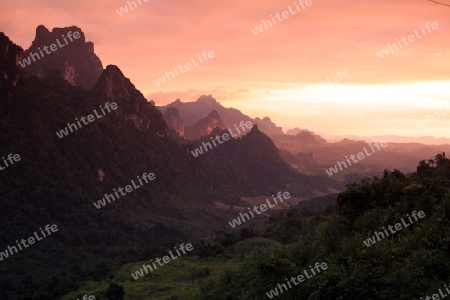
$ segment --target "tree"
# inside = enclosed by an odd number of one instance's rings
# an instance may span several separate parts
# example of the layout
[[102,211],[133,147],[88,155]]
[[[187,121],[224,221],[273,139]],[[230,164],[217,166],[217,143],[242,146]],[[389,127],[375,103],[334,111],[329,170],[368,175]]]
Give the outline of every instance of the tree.
[[435,159],[437,167],[439,167],[443,165],[447,159],[445,157],[445,152],[444,152],[440,154],[437,154]]

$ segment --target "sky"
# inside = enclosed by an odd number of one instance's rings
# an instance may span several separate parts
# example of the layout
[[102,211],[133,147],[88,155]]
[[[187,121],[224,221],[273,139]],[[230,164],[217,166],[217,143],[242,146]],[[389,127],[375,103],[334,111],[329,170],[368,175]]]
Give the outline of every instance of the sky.
[[[442,0],[446,7],[427,0],[313,0],[245,1],[237,0],[217,1],[195,0],[134,0],[137,5],[131,10],[127,1],[121,0],[38,1],[17,0],[0,2],[0,28],[12,41],[26,49],[34,39],[36,27],[41,24],[50,29],[75,25],[82,29],[88,41],[92,41],[104,66],[116,64],[143,94],[158,105],[165,105],[179,98],[182,102],[195,101],[201,94],[212,95],[225,107],[234,107],[254,118],[268,116],[285,130],[296,127],[337,135],[388,135],[450,137],[450,1]],[[184,68],[163,84],[157,79],[187,63],[191,63],[191,69]],[[433,114],[438,117],[422,126],[417,126],[419,121]],[[200,62],[197,54],[214,53]],[[127,6],[128,13],[119,9]],[[267,28],[260,23],[266,21]]]

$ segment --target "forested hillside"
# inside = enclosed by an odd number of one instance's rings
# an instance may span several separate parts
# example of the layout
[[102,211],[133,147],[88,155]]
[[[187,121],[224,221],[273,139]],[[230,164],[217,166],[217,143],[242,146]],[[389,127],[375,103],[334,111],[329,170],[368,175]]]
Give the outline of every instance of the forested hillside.
[[[330,209],[313,212],[303,208],[277,214],[260,227],[245,226],[228,232],[219,232],[214,240],[199,240],[194,243],[194,250],[191,255],[166,267],[158,273],[147,275],[137,281],[129,275],[148,261],[146,260],[125,265],[98,282],[84,282],[78,291],[67,295],[63,300],[72,299],[75,295],[88,294],[103,295],[112,281],[124,287],[127,299],[140,300],[148,299],[149,292],[157,300],[175,299],[186,300],[232,300],[237,299],[254,300],[270,298],[300,300],[360,299],[383,300],[399,299],[418,300],[441,292],[446,296],[445,284],[448,284],[450,260],[450,161],[440,154],[434,159],[421,162],[416,173],[407,176],[396,170],[392,171],[386,170],[381,177],[368,178],[360,182],[349,184],[345,190],[338,195],[333,213]],[[311,269],[316,267],[318,263],[325,263],[327,268],[312,276]],[[308,276],[302,282],[290,280],[304,274],[306,269]],[[288,289],[277,290],[278,296],[273,291],[284,283]]]
[[[261,228],[251,230],[251,235],[264,236],[281,242],[285,245],[275,250],[255,249],[239,269],[225,273],[219,280],[208,281],[203,287],[201,299],[267,299],[269,291],[292,276],[296,276],[317,262],[326,262],[329,268],[313,278],[280,294],[277,299],[414,299],[438,293],[439,288],[446,294],[443,286],[449,282],[450,270],[450,161],[442,155],[438,155],[432,165],[420,166],[417,173],[407,176],[398,171],[385,171],[382,177],[375,177],[348,185],[346,190],[339,194],[336,205],[336,212],[330,215],[301,212],[292,212],[284,216],[274,219]],[[377,240],[375,245],[368,246],[363,242],[373,236],[375,231],[379,232],[403,219],[408,226],[384,239]],[[412,216],[413,212],[424,211],[425,217],[416,222]],[[409,222],[408,216],[412,217],[413,223]]]

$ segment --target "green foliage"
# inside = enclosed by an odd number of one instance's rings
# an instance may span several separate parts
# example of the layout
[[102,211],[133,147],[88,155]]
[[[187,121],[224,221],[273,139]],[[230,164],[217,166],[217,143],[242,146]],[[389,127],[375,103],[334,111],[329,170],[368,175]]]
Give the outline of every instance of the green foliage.
[[[366,198],[358,199],[360,203],[367,199],[371,203],[349,217],[348,212],[360,208],[351,201],[341,204],[339,212],[329,215],[321,212],[295,211],[278,215],[259,228],[246,228],[230,233],[220,232],[214,241],[198,241],[193,248],[202,250],[195,256],[183,257],[137,281],[129,280],[130,272],[141,267],[142,263],[123,266],[113,279],[122,284],[132,300],[156,299],[205,300],[247,299],[252,300],[267,299],[266,293],[293,276],[298,276],[317,262],[326,262],[328,269],[281,294],[277,299],[339,300],[356,299],[387,300],[396,299],[416,299],[435,292],[447,282],[450,275],[450,190],[440,177],[438,170],[433,168],[429,176],[420,178],[413,174],[406,176],[398,172],[385,171],[383,178],[375,178],[351,185],[347,189],[365,190]],[[425,210],[425,218],[368,248],[362,242],[384,226],[392,225],[413,211]],[[351,195],[352,191],[345,190],[343,196]],[[92,284],[92,294],[94,294],[96,285]],[[393,195],[398,195],[396,199],[388,200]],[[106,287],[105,279],[100,285]],[[379,195],[379,202],[373,195]],[[292,238],[285,239],[293,233]]]
[[201,241],[196,245],[195,250],[196,249],[196,254],[201,258],[205,258],[214,257],[224,252],[224,247],[220,244],[216,242],[207,242]]
[[[328,299],[366,299],[379,300],[402,299],[417,299],[428,294],[433,294],[448,281],[450,261],[450,189],[447,183],[450,176],[446,172],[448,160],[442,160],[425,175],[418,176],[414,174],[407,176],[397,171],[385,171],[382,178],[365,179],[359,183],[350,184],[337,198],[338,211],[330,217],[312,214],[307,216],[298,214],[276,218],[262,227],[269,232],[276,232],[282,236],[282,225],[297,222],[301,234],[284,247],[265,252],[255,251],[253,255],[246,258],[241,268],[224,274],[218,280],[210,282],[201,289],[201,299],[266,299],[266,292],[274,288],[286,278],[300,274],[305,269],[317,262],[326,262],[329,269],[280,295],[277,299],[307,299],[311,300]],[[425,218],[396,233],[368,248],[362,242],[384,226],[393,225],[413,210],[426,212]],[[291,232],[290,226],[286,226],[286,231]]]

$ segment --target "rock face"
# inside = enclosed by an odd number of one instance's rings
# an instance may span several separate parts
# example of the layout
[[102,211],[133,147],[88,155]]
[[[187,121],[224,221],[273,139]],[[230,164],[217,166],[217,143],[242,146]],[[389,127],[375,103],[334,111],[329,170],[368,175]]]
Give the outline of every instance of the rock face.
[[19,78],[20,70],[18,67],[16,62],[21,58],[23,54],[23,50],[20,46],[16,45],[2,32],[0,32],[0,83],[9,81],[15,84]]
[[164,118],[168,126],[172,136],[182,138],[186,137],[185,136],[185,129],[183,123],[183,122],[180,117],[179,114],[178,110],[174,107],[169,107],[164,113]]
[[0,32],[0,109],[5,110],[7,104],[12,98],[12,90],[16,85],[22,73],[21,69],[17,65],[17,61],[23,56],[23,51],[21,47],[13,43],[4,33]]
[[[94,52],[94,45],[90,42],[86,42],[84,33],[80,28],[75,26],[60,28],[55,28],[50,32],[44,25],[39,25],[36,30],[36,35],[31,47],[24,52],[23,59],[28,59],[29,64],[22,60],[22,64],[26,71],[39,77],[46,77],[51,70],[58,70],[61,77],[73,85],[86,89],[90,89],[95,85],[103,70],[102,64],[100,60]],[[67,34],[72,35],[76,32],[80,33],[78,39],[73,37],[71,42]],[[54,45],[52,50],[50,45]],[[47,47],[46,52],[43,47]]]
[[156,107],[147,101],[140,91],[138,91],[128,78],[127,79],[116,65],[108,65],[100,77],[98,81],[89,94],[89,96],[97,99],[101,99],[102,103],[111,102],[117,102],[119,109],[114,112],[119,117],[117,119],[129,124],[139,131],[147,131],[158,136],[168,136],[169,132],[162,114]]
[[215,128],[226,129],[226,127],[219,114],[216,110],[213,110],[208,116],[196,123],[186,128],[185,135],[186,139],[191,140],[196,140],[204,136],[210,135]]

